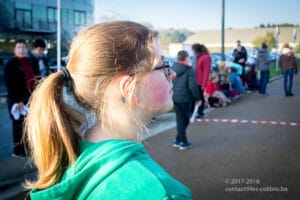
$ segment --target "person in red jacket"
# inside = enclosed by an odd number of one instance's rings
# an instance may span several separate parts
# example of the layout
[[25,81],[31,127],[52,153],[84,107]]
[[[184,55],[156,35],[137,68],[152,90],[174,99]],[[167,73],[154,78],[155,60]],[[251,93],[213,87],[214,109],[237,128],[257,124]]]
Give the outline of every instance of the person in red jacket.
[[[205,45],[196,43],[192,45],[192,49],[194,53],[197,57],[196,68],[196,78],[200,93],[202,102],[203,102],[205,102],[203,96],[203,92],[204,92],[208,82],[210,71],[211,73],[211,58],[209,54],[209,52]],[[205,115],[203,114],[204,108],[204,104],[202,103],[202,104],[199,109],[197,118],[201,118]]]
[[7,103],[10,117],[12,121],[13,135],[14,146],[13,149],[13,157],[23,157],[27,156],[26,148],[26,144],[22,141],[23,133],[23,126],[25,115],[27,115],[26,106],[36,83],[33,69],[27,56],[28,51],[26,42],[22,38],[16,41],[14,48],[14,57],[9,60],[4,67],[4,74],[5,82],[7,90]]
[[204,93],[204,97],[209,106],[213,106],[216,104],[223,105],[221,106],[226,106],[230,104],[231,102],[231,100],[226,97],[226,96],[223,92],[219,84],[219,77],[218,73],[214,72],[213,71],[210,75],[209,80],[205,89]]

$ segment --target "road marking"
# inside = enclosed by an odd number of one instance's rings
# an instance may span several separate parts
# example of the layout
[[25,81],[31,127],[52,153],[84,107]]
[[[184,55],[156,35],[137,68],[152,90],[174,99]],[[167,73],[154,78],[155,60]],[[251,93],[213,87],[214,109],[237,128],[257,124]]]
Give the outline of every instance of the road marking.
[[270,125],[290,126],[300,126],[300,123],[294,122],[275,121],[258,120],[254,120],[236,119],[219,119],[213,118],[215,119],[206,118],[204,119],[197,119],[198,122],[208,122],[225,123],[242,123],[247,124],[245,123],[253,124]]

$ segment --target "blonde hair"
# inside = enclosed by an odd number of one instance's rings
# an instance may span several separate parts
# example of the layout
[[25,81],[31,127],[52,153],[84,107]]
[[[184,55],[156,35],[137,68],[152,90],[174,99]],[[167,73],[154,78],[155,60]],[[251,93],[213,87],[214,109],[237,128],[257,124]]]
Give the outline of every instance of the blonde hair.
[[209,77],[209,81],[213,81],[217,76],[218,78],[218,73],[214,71],[210,73]]
[[221,73],[225,73],[227,68],[226,64],[223,60],[221,63],[220,61],[219,68],[219,72]]
[[[137,128],[137,125],[140,131],[145,127],[142,121],[136,117],[135,112],[138,106],[132,99],[133,94],[139,90],[139,80],[145,73],[151,71],[160,58],[155,48],[157,48],[155,42],[157,33],[137,23],[125,21],[117,21],[94,25],[83,30],[72,40],[67,68],[71,76],[71,86],[69,89],[79,105],[88,110],[95,112],[102,127],[106,127],[114,133],[117,127],[129,131]],[[78,131],[80,126],[85,119],[82,114],[78,112],[64,102],[63,97],[63,88],[66,80],[63,72],[56,72],[47,77],[35,90],[30,101],[30,111],[25,124],[28,142],[30,147],[33,159],[38,169],[38,181],[26,183],[28,188],[44,189],[49,187],[60,181],[62,175],[65,169],[76,161],[79,153],[79,144],[81,137]],[[132,79],[129,84],[125,96],[127,100],[125,104],[120,100],[123,98],[119,91],[119,87],[117,83],[119,75],[131,75]]]

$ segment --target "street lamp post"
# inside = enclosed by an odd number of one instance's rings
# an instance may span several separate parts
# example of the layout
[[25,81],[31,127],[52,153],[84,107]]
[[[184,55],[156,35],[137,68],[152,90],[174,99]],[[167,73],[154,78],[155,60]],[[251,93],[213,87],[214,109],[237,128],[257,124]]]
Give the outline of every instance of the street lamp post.
[[[277,54],[279,54],[279,38],[280,30],[278,26],[276,26],[275,30],[275,34],[276,44]],[[276,71],[280,70],[279,69],[278,58],[276,60]],[[279,56],[275,56],[277,57]]]
[[222,39],[221,43],[222,42],[221,46],[222,50],[221,48],[222,56],[222,60],[225,61],[224,48],[224,37],[225,39],[224,34],[225,18],[225,0],[222,0],[222,26],[221,41]]
[[60,71],[61,69],[61,1],[59,0],[57,0],[57,71]]
[[293,46],[294,52],[296,47],[296,43],[297,33],[295,27],[293,30]]

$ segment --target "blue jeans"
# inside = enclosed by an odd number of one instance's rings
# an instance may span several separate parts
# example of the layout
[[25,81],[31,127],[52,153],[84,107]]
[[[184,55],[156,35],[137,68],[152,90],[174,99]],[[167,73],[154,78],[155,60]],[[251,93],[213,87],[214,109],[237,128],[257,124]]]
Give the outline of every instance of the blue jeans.
[[293,82],[294,70],[295,69],[288,69],[284,71],[283,72],[284,82],[284,86],[285,94],[287,95],[291,93],[292,93]]
[[260,73],[259,88],[259,93],[262,94],[266,94],[266,88],[269,81],[270,74],[269,70],[265,71],[261,71]]

